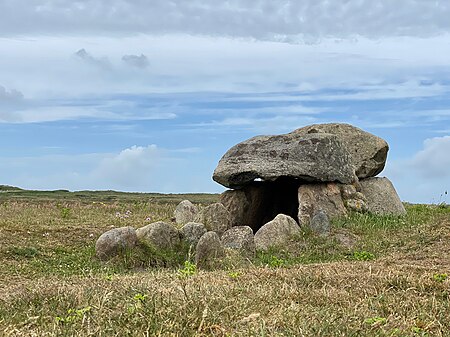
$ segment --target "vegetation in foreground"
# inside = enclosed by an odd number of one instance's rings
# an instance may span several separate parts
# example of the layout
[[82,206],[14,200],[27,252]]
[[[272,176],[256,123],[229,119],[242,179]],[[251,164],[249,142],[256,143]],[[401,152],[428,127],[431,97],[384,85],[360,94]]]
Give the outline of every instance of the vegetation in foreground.
[[197,271],[188,253],[183,257],[160,254],[143,249],[129,253],[108,263],[101,263],[93,257],[95,241],[101,233],[113,227],[130,226],[138,227],[157,220],[170,221],[176,204],[186,197],[195,202],[205,204],[217,201],[217,195],[189,195],[127,194],[112,192],[35,192],[10,189],[0,194],[0,335],[11,336],[128,336],[150,335],[196,336],[261,336],[448,336],[450,331],[450,208],[445,205],[406,205],[408,213],[406,217],[381,217],[357,214],[334,222],[334,236],[323,238],[304,232],[291,252],[273,251],[261,254],[247,267],[227,265],[224,269],[210,272]]

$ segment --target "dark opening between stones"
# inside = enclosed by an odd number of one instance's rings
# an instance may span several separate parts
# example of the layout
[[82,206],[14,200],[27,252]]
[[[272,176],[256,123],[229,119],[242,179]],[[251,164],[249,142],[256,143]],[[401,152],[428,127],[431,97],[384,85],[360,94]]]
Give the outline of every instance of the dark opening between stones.
[[255,232],[266,223],[274,219],[279,214],[289,215],[298,222],[298,188],[300,185],[300,180],[287,177],[282,177],[274,181],[254,181],[243,189],[249,202],[248,209],[244,217],[245,224],[251,227]]

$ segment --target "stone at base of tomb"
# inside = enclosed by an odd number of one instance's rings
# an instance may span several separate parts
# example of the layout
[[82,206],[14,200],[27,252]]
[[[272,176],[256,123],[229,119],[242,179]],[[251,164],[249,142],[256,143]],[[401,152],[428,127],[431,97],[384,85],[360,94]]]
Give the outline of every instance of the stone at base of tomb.
[[407,213],[393,185],[389,179],[385,177],[374,177],[360,180],[361,190],[365,197],[368,211],[380,215],[403,215]]

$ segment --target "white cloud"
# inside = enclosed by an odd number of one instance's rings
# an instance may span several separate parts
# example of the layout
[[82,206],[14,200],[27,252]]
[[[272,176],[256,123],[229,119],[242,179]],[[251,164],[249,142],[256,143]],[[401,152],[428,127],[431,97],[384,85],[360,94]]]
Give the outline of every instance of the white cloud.
[[54,1],[28,0],[3,0],[0,4],[0,31],[2,35],[45,34],[51,33],[120,35],[125,34],[148,33],[153,34],[182,32],[215,36],[249,37],[257,39],[302,40],[314,42],[323,37],[350,38],[358,35],[376,38],[387,36],[430,36],[450,31],[450,6],[447,0],[426,1],[422,0],[360,0],[356,1],[338,0],[331,1],[325,0],[283,0],[279,1],[267,0],[252,1],[240,0],[218,1],[186,0],[153,0],[149,2],[134,0],[90,0],[80,1],[64,0]]
[[422,149],[409,158],[393,160],[387,162],[385,173],[388,177],[392,177],[394,184],[403,200],[411,202],[432,203],[436,203],[441,202],[440,198],[446,191],[450,192],[450,136],[432,138],[425,140]]
[[100,179],[113,188],[120,189],[139,189],[143,186],[148,186],[149,182],[155,181],[153,170],[159,166],[163,156],[162,151],[155,145],[151,145],[144,147],[135,145],[120,152],[119,154],[103,159],[97,168],[91,173],[94,179]]
[[411,161],[411,167],[419,173],[424,179],[433,180],[441,180],[450,178],[450,136],[446,136],[442,137],[437,137],[425,140],[424,143],[424,148],[415,155]]

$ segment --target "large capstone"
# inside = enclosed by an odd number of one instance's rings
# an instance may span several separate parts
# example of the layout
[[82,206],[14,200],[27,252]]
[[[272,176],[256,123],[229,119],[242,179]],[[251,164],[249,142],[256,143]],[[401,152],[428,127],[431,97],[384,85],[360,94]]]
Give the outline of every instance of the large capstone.
[[213,174],[213,180],[227,187],[238,189],[256,180],[274,181],[280,178],[289,178],[312,182],[321,182],[336,181],[348,184],[356,180],[355,170],[349,153],[343,144],[336,135],[323,133],[299,134],[292,133],[278,136],[258,136],[237,144],[227,151],[220,161]]
[[337,136],[351,156],[358,178],[374,177],[384,169],[389,148],[387,142],[379,137],[348,124],[336,123],[330,123],[328,124],[317,124],[304,127],[296,130],[290,133],[299,137],[309,134],[318,133],[333,134]]

